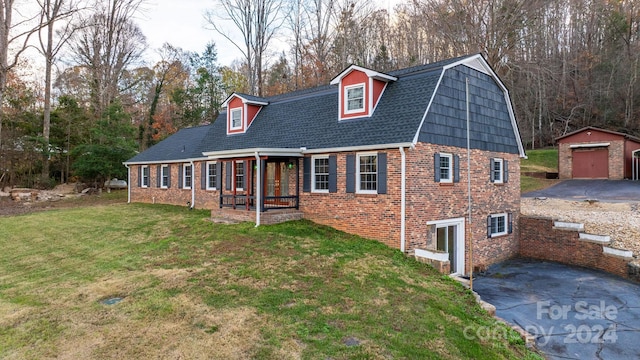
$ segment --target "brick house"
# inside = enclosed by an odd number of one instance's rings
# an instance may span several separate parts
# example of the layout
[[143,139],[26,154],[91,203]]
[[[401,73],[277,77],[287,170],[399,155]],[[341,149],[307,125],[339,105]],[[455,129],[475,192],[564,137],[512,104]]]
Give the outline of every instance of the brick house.
[[[469,235],[473,241],[473,263],[482,267],[516,255],[518,250],[517,227],[520,205],[520,160],[524,152],[507,90],[481,55],[472,55],[396,71],[387,74],[352,65],[332,79],[330,85],[266,98],[234,93],[224,102],[225,109],[213,124],[182,130],[126,162],[129,172],[129,200],[133,202],[164,203],[212,209],[212,217],[229,217],[254,221],[257,225],[300,217],[379,241],[405,252],[411,252],[445,272],[469,274]],[[467,120],[470,125],[469,148],[467,144]],[[469,223],[469,202],[472,210]]]
[[614,180],[631,179],[638,180],[640,151],[640,138],[634,137],[627,134],[591,127],[586,127],[557,138],[558,146],[559,179],[609,179]]

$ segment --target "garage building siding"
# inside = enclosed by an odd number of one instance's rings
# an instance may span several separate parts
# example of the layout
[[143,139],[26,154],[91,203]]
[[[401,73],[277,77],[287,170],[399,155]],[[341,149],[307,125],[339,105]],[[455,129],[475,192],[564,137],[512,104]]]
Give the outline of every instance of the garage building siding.
[[558,143],[558,162],[560,179],[603,179],[620,180],[631,177],[631,149],[640,149],[640,140],[626,134],[588,127],[556,139]]

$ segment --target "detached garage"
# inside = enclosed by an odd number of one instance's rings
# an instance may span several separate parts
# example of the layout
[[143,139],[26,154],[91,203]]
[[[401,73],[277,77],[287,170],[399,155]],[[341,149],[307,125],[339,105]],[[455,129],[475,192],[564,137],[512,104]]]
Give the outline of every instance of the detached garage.
[[586,127],[556,139],[559,147],[559,179],[610,179],[614,180],[629,179],[638,179],[638,166],[640,159],[640,139],[623,133],[590,127]]

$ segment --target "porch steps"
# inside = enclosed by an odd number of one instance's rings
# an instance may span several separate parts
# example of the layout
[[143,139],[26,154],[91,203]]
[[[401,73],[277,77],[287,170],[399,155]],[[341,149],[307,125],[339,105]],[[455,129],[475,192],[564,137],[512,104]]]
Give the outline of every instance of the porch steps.
[[[229,224],[236,224],[242,222],[256,222],[256,214],[255,210],[248,211],[245,209],[219,208],[211,210],[211,221],[218,223]],[[262,213],[261,212],[260,221],[261,225],[267,225],[280,223],[288,221],[299,220],[304,218],[303,212],[295,209],[273,209]]]

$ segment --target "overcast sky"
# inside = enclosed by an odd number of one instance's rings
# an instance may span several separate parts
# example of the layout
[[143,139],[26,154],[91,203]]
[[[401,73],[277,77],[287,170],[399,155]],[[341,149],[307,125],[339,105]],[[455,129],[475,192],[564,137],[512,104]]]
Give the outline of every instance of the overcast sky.
[[[218,53],[218,61],[220,65],[230,65],[232,61],[242,57],[240,51],[233,45],[213,30],[206,29],[207,23],[204,17],[206,10],[214,8],[215,2],[211,0],[150,0],[146,3],[144,14],[138,17],[137,22],[147,38],[149,48],[147,57],[151,64],[159,59],[154,50],[161,47],[163,43],[167,42],[174,46],[190,51],[203,52],[207,43],[211,41],[215,42]],[[286,46],[286,38],[281,37],[273,42],[270,48],[276,51],[282,51]],[[400,2],[399,0],[376,0],[391,11],[393,4]],[[238,33],[230,23],[229,30]]]

